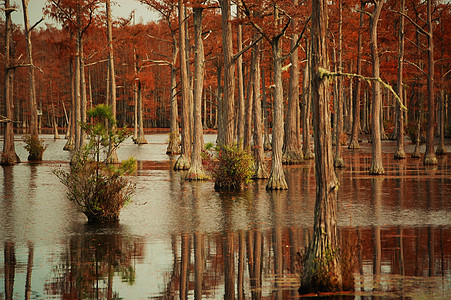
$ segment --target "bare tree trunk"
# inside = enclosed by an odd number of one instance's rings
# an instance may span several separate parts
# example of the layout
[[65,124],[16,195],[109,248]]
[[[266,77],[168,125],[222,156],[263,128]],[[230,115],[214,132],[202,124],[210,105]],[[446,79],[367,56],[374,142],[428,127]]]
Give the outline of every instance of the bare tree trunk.
[[[380,115],[381,111],[381,93],[380,84],[378,81],[374,81],[372,86],[373,90],[372,108],[371,127],[372,149],[372,154],[371,165],[369,171],[370,175],[380,175],[385,173],[382,162],[381,137]],[[382,8],[383,0],[374,1],[374,9],[371,15],[370,22],[370,43],[373,69],[372,78],[380,78],[380,67],[378,50],[377,39],[377,27],[379,18]]]
[[54,101],[53,97],[52,88],[52,81],[50,81],[49,86],[49,97],[51,101],[52,109],[52,123],[54,131],[54,140],[59,139],[60,139],[59,133],[58,130],[57,118],[56,117]]
[[4,132],[3,151],[1,155],[0,164],[3,165],[11,165],[21,162],[15,151],[14,140],[14,107],[12,86],[13,82],[13,73],[11,55],[12,27],[11,14],[16,9],[10,6],[9,0],[5,0],[4,4],[5,18],[5,52],[4,56],[5,66],[5,73],[4,77],[5,83],[4,88],[5,114],[6,120]]
[[[38,134],[38,121],[36,100],[35,81],[35,75],[33,63],[32,49],[31,36],[31,31],[29,22],[28,11],[28,4],[29,0],[22,0],[23,11],[26,42],[27,63],[29,64],[28,68],[29,84],[29,99],[30,121],[30,131],[31,139],[37,142],[39,141]],[[43,152],[35,151],[30,151],[28,158],[29,161],[42,161]]]
[[74,88],[75,104],[74,108],[75,134],[75,146],[74,151],[76,152],[80,151],[81,147],[80,140],[81,142],[81,129],[80,125],[81,119],[81,107],[80,74],[80,48],[81,30],[77,29],[75,45],[75,49],[76,53],[75,53],[74,82]]
[[315,148],[316,194],[313,235],[308,247],[301,285],[300,292],[337,291],[342,290],[342,278],[338,243],[337,220],[337,199],[338,181],[334,173],[333,161],[329,105],[329,85],[327,77],[323,79],[319,68],[329,69],[326,38],[327,24],[327,5],[325,0],[312,1],[312,69],[311,73],[312,79],[313,116]]
[[[354,92],[353,97],[353,123],[352,127],[351,138],[348,148],[351,149],[356,149],[360,148],[359,141],[358,142],[360,130],[360,107],[361,87],[361,83],[360,79],[356,79],[356,83]],[[356,74],[361,74],[362,38],[363,26],[364,4],[361,0],[361,8],[359,26],[357,56],[357,69]]]
[[310,123],[311,101],[311,79],[310,77],[312,64],[311,47],[311,43],[310,45],[306,39],[307,61],[306,66],[304,70],[303,97],[304,104],[303,105],[303,143],[304,159],[309,160],[314,158],[314,154],[311,149],[310,132]]
[[[264,68],[261,69],[262,87],[262,92],[263,96],[262,100],[263,104],[262,107],[263,111],[264,127],[264,151],[269,151],[273,148],[272,147],[269,137],[268,120],[267,99],[266,88],[266,81],[265,72]],[[262,61],[263,59],[263,52],[262,52],[260,60]]]
[[[110,4],[110,0],[106,0],[107,29],[108,51],[108,64],[109,76],[110,100],[110,104],[112,109],[112,113],[115,120],[117,120],[116,99],[116,83],[115,78],[114,57],[113,38],[112,31],[111,8]],[[108,163],[118,163],[119,161],[118,156],[117,158],[116,148],[110,144],[109,150],[109,154]]]
[[[255,167],[254,171],[253,178],[268,178],[268,174],[266,166],[264,154],[263,135],[263,127],[264,125],[262,121],[261,103],[260,82],[261,78],[260,63],[261,55],[260,57],[261,46],[260,41],[253,46],[252,53],[255,69],[250,73],[253,74],[252,82],[254,100],[253,101],[254,125],[253,139],[254,143],[254,155]],[[254,34],[254,41],[259,37]]]
[[[80,99],[81,103],[80,107],[81,117],[81,121],[82,123],[86,123],[87,117],[86,119],[87,109],[87,97],[85,73],[84,44],[83,38],[81,38],[80,41],[80,92],[81,97]],[[86,135],[84,131],[81,131],[80,140],[80,147],[84,147],[83,146],[85,142],[85,135]]]
[[284,132],[284,127],[283,96],[282,73],[282,59],[280,43],[280,37],[275,37],[272,41],[272,46],[274,70],[274,110],[273,108],[274,113],[272,139],[272,160],[271,171],[266,188],[269,190],[273,190],[288,189],[282,165],[282,152]]
[[147,144],[147,141],[144,134],[143,121],[143,107],[142,94],[142,90],[141,81],[138,80],[137,85],[138,90],[137,91],[137,102],[138,126],[138,130],[137,137],[134,142],[134,143],[139,145],[146,144]]
[[[397,87],[397,93],[401,100],[404,101],[403,84],[403,72],[404,50],[404,18],[403,14],[405,9],[405,0],[401,0],[400,7],[401,16],[400,14],[399,35],[399,39],[398,62]],[[396,102],[397,138],[397,150],[394,155],[394,159],[406,159],[406,154],[404,150],[404,129],[403,112],[398,102]]]
[[193,149],[191,159],[191,164],[188,172],[186,176],[186,180],[202,180],[209,179],[203,168],[201,154],[203,142],[202,113],[202,97],[204,78],[204,70],[205,66],[204,51],[202,37],[202,15],[203,7],[193,7],[194,32],[195,50],[194,57],[194,122],[193,145]]
[[434,138],[435,116],[435,107],[434,84],[434,46],[433,37],[432,14],[432,0],[427,0],[427,16],[428,36],[427,34],[428,42],[428,71],[427,84],[428,106],[428,111],[426,139],[426,150],[424,160],[424,165],[434,165],[438,164],[437,158],[436,158],[434,150]]
[[[300,142],[298,138],[300,128],[297,126],[299,101],[299,69],[298,48],[292,52],[290,59],[291,65],[290,69],[289,92],[288,102],[287,119],[284,145],[285,147],[282,160],[283,164],[299,164],[304,162],[304,159]],[[291,37],[291,48],[294,48],[298,39],[298,33],[293,33]],[[293,0],[293,5],[298,7],[298,0]],[[296,27],[296,24],[292,25]]]
[[[133,138],[134,142],[137,139],[138,135],[138,87],[137,80],[134,80],[132,89],[133,88],[134,108],[134,121],[133,119],[134,127],[134,131]],[[135,79],[139,78],[138,77],[138,66],[136,50],[134,47],[133,52],[133,58],[134,56],[133,66]],[[108,95],[107,98],[108,100]]]
[[235,101],[234,97],[235,81],[234,75],[235,71],[235,64],[232,57],[233,55],[232,32],[231,25],[231,9],[230,0],[220,0],[219,2],[221,7],[222,15],[222,36],[224,59],[224,95],[223,102],[224,100],[223,111],[223,127],[221,132],[218,131],[218,143],[221,145],[232,145],[235,141],[234,125],[235,115]]
[[182,101],[182,142],[181,153],[174,166],[174,170],[187,170],[190,168],[191,148],[189,110],[190,112],[189,101],[189,87],[188,76],[186,66],[186,39],[185,41],[186,25],[184,4],[183,0],[179,0],[178,7],[179,5],[179,32],[180,54],[181,91]]
[[[237,60],[237,67],[238,89],[238,107],[237,130],[237,137],[238,147],[242,147],[244,139],[245,121],[245,108],[244,89],[243,66],[243,59],[241,54]],[[237,27],[237,52],[240,52],[242,49],[242,25],[239,23]],[[239,10],[237,14],[240,14]]]
[[[75,81],[74,64],[74,60],[70,58],[69,65],[69,74],[71,85],[71,105],[69,121],[67,125],[68,126],[66,134],[67,138],[67,142],[63,148],[63,150],[69,151],[73,151],[75,148]],[[64,101],[63,103],[63,108],[64,106]]]
[[[341,145],[342,147],[341,138],[343,131],[343,95],[342,78],[340,75],[337,79],[337,97],[336,122],[337,126],[336,135],[336,148],[334,162],[334,167],[339,168],[346,167],[342,156],[342,152]],[[338,68],[339,72],[343,72],[342,59],[342,27],[343,19],[342,21],[343,7],[343,0],[339,0],[339,26],[338,31],[339,38],[338,61]]]
[[178,52],[177,40],[174,32],[173,41],[172,53],[171,70],[171,104],[170,127],[170,133],[169,142],[166,153],[169,154],[180,154],[180,140],[178,122],[177,123],[178,114],[177,93],[176,88],[177,84],[176,79],[176,64]]
[[251,146],[252,132],[252,111],[254,96],[253,79],[255,76],[254,72],[256,71],[255,61],[255,57],[251,55],[251,60],[250,64],[248,82],[247,90],[247,94],[245,100],[244,128],[243,148],[248,150]]

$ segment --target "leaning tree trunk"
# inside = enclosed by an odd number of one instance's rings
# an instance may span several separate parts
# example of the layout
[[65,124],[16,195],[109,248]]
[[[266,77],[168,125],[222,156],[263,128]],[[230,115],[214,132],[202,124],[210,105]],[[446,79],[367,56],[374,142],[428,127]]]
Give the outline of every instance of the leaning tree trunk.
[[181,87],[182,109],[182,144],[181,153],[174,166],[174,170],[187,170],[190,168],[191,148],[189,110],[190,112],[189,101],[189,87],[188,76],[186,66],[186,42],[185,38],[186,28],[185,30],[186,25],[184,4],[183,0],[179,0],[179,27],[180,59]]
[[[287,123],[285,135],[285,146],[282,160],[283,164],[299,164],[304,162],[304,159],[299,139],[298,138],[300,129],[297,121],[299,101],[299,78],[298,47],[292,53],[290,57],[291,66],[290,69],[289,92],[287,116]],[[293,33],[291,37],[291,48],[294,48],[298,39],[298,34]],[[298,6],[298,0],[293,0],[293,5]]]
[[235,80],[234,76],[235,66],[233,59],[233,45],[232,40],[231,17],[231,7],[230,0],[219,0],[222,13],[222,37],[224,61],[224,91],[222,121],[223,123],[222,132],[218,132],[218,144],[228,146],[233,144],[235,140],[234,126],[235,114],[235,101],[234,96]]
[[202,97],[204,78],[204,70],[205,66],[204,51],[202,37],[202,7],[194,7],[193,10],[194,32],[194,39],[195,43],[194,52],[194,120],[193,149],[190,168],[186,176],[186,180],[200,180],[209,179],[203,168],[201,154],[203,142],[202,111]]
[[434,86],[434,45],[433,40],[432,11],[431,5],[432,0],[427,0],[427,16],[428,36],[427,34],[428,42],[428,68],[427,85],[428,107],[427,129],[426,138],[426,152],[424,158],[424,165],[434,165],[438,163],[434,150],[434,138],[435,116],[435,109]]
[[[336,124],[336,148],[334,162],[334,166],[337,168],[341,168],[346,167],[342,156],[342,151],[341,147],[342,145],[341,141],[341,137],[343,130],[343,93],[342,78],[340,75],[337,79],[337,95]],[[339,72],[343,72],[342,59],[342,24],[343,0],[339,0],[339,33],[338,31],[339,38],[338,61],[338,68]]]
[[[372,154],[371,165],[369,171],[370,174],[375,175],[380,175],[385,173],[383,166],[382,160],[381,137],[381,125],[380,121],[381,107],[381,90],[379,81],[374,81],[372,86],[373,92],[372,106],[371,127],[372,149]],[[372,74],[373,78],[380,78],[380,66],[377,42],[377,27],[383,3],[383,0],[373,2],[375,6],[370,19],[370,42],[373,70]]]
[[[254,146],[254,157],[255,167],[254,171],[253,178],[268,178],[268,173],[266,168],[264,152],[263,135],[263,127],[261,105],[261,98],[260,85],[261,75],[260,66],[261,58],[260,54],[261,48],[260,42],[257,42],[254,46],[252,52],[254,62],[255,70],[250,74],[253,74],[252,82],[254,99],[253,103],[254,123],[254,132],[253,136]],[[254,35],[254,42],[259,36]]]
[[[405,7],[405,0],[401,0],[400,7],[401,16],[400,14],[399,35],[398,69],[397,80],[397,93],[402,102],[404,100],[403,85],[403,71],[404,49],[404,17],[403,15]],[[394,159],[406,159],[406,154],[404,150],[404,113],[399,103],[396,101],[397,127],[397,149],[394,155]]]
[[335,174],[333,163],[329,103],[329,85],[327,77],[322,76],[324,70],[329,70],[329,65],[327,54],[326,32],[327,28],[327,5],[325,0],[312,1],[312,69],[311,73],[312,79],[313,114],[315,150],[316,194],[313,235],[308,247],[301,284],[300,292],[337,291],[342,290],[342,279],[338,243],[337,220],[337,199],[338,181]]
[[[356,149],[360,148],[359,141],[358,142],[360,130],[360,107],[361,87],[361,83],[360,79],[356,79],[356,83],[354,93],[352,96],[353,98],[353,121],[351,134],[351,138],[350,142],[348,146],[349,149]],[[357,55],[357,68],[356,72],[359,76],[361,74],[362,48],[362,38],[363,26],[364,4],[361,0],[361,7],[358,36]]]
[[282,165],[282,152],[284,132],[283,119],[284,115],[283,108],[283,95],[282,72],[282,60],[280,42],[280,37],[275,37],[272,41],[272,46],[274,70],[274,98],[272,143],[272,160],[271,171],[266,188],[269,190],[273,190],[288,189]]
[[10,7],[9,0],[5,0],[4,9],[6,17],[5,20],[5,52],[4,56],[5,66],[5,73],[4,77],[5,83],[4,88],[5,114],[6,120],[4,132],[3,151],[1,155],[0,164],[3,165],[11,165],[21,162],[15,151],[14,142],[14,127],[13,123],[14,115],[13,93],[12,89],[13,77],[12,61],[10,55],[12,36],[12,27],[11,14],[16,8]]

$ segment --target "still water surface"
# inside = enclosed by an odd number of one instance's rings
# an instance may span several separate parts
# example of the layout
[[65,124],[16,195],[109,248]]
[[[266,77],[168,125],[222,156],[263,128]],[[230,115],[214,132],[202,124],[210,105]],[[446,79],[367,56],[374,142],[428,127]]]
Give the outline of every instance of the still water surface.
[[[132,200],[122,211],[120,223],[114,226],[95,226],[86,224],[86,219],[65,197],[65,188],[51,171],[68,167],[69,154],[61,150],[66,140],[53,141],[51,135],[42,135],[48,145],[41,164],[22,163],[15,166],[0,168],[0,299],[187,299],[215,299],[230,298],[279,299],[296,298],[299,285],[297,254],[306,246],[311,234],[315,196],[314,162],[285,167],[289,191],[266,192],[264,180],[255,182],[246,190],[238,193],[214,192],[213,182],[188,182],[184,180],[185,173],[171,171],[175,159],[165,155],[167,135],[150,135],[146,137],[149,144],[138,147],[128,140],[118,152],[120,160],[133,155],[138,161],[138,172],[133,178],[137,188]],[[384,142],[384,176],[372,177],[367,174],[370,161],[370,145],[362,142],[362,148],[352,153],[344,149],[346,168],[336,173],[340,181],[338,221],[343,249],[350,246],[355,262],[355,292],[346,297],[360,299],[373,296],[451,299],[451,156],[440,157],[437,167],[425,168],[420,160],[393,161],[393,142]],[[15,150],[24,161],[28,156],[18,135]],[[215,135],[205,135],[205,141],[215,141]]]

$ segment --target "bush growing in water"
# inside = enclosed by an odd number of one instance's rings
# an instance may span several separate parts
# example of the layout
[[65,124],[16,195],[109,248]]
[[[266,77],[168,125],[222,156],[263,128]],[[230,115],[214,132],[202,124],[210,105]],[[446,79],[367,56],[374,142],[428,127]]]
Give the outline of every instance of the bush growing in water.
[[31,135],[24,135],[22,138],[26,145],[24,147],[29,153],[28,160],[31,161],[42,161],[44,151],[46,150],[46,146],[43,141],[38,138]]
[[212,172],[215,183],[215,189],[241,189],[246,184],[250,182],[253,174],[254,162],[252,156],[248,151],[241,149],[236,145],[219,147],[217,157],[218,161]]
[[106,164],[113,148],[117,148],[128,136],[126,129],[118,129],[114,126],[115,122],[110,106],[100,105],[88,111],[88,116],[92,118],[93,124],[82,124],[82,129],[87,135],[87,143],[76,155],[74,162],[71,166],[69,171],[60,170],[56,170],[55,173],[63,184],[68,188],[68,198],[75,203],[88,218],[89,222],[117,221],[119,218],[119,213],[121,209],[129,200],[134,190],[134,185],[124,175],[132,174],[135,170],[136,166],[136,162],[132,157],[118,165]]

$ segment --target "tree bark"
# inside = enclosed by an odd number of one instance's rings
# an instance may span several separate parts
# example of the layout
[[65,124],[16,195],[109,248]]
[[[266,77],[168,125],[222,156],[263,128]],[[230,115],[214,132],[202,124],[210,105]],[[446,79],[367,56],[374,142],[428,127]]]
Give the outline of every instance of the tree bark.
[[310,132],[310,124],[311,102],[311,86],[310,73],[312,63],[311,48],[311,43],[310,45],[306,39],[307,62],[304,71],[303,94],[304,101],[303,106],[303,152],[305,160],[309,160],[314,158],[314,154],[311,149]]
[[[334,162],[334,167],[339,168],[346,167],[342,156],[342,152],[341,145],[342,147],[341,138],[343,131],[343,95],[342,78],[340,75],[337,79],[337,101],[336,118],[337,122],[336,133],[336,148]],[[339,38],[338,61],[338,71],[343,73],[342,58],[342,27],[343,19],[342,21],[343,5],[343,0],[338,0],[339,4],[339,23],[338,34]]]
[[224,97],[222,100],[224,101],[222,117],[223,126],[221,132],[218,132],[218,144],[227,146],[232,145],[235,141],[235,121],[235,101],[234,97],[235,81],[234,75],[235,71],[235,63],[233,60],[233,52],[231,20],[231,7],[230,0],[221,0],[219,1],[222,13],[222,37],[224,60]]
[[175,32],[173,32],[172,59],[170,69],[171,67],[171,103],[170,107],[171,111],[170,118],[170,134],[169,141],[166,153],[169,154],[180,154],[180,140],[179,129],[177,120],[178,116],[178,112],[177,93],[176,88],[177,84],[176,79],[176,64],[178,51],[177,40],[175,36]]
[[[400,4],[400,8],[401,16],[400,14],[399,35],[398,63],[397,86],[397,93],[401,100],[404,101],[403,84],[403,72],[404,50],[404,18],[403,14],[405,9],[405,0],[401,0]],[[403,117],[404,113],[401,108],[398,102],[396,102],[397,126],[397,149],[394,155],[395,159],[406,159],[406,154],[404,150],[404,124]]]
[[282,59],[280,43],[280,37],[275,37],[272,41],[272,46],[274,70],[274,110],[273,108],[274,113],[272,139],[272,160],[271,171],[266,188],[269,190],[273,190],[288,189],[282,165],[282,153],[284,130],[283,94],[282,75]]
[[[264,151],[271,151],[272,147],[269,137],[268,113],[267,106],[266,82],[265,71],[264,67],[259,70],[261,71],[262,91],[263,96],[262,98],[262,102],[264,130]],[[263,60],[263,52],[261,52],[260,62],[261,61]]]
[[[380,175],[385,173],[382,162],[381,137],[381,125],[380,121],[381,107],[381,93],[380,84],[378,81],[374,81],[372,85],[373,93],[372,106],[371,127],[372,149],[371,165],[369,171],[370,175]],[[371,15],[370,22],[370,41],[371,53],[373,68],[372,74],[373,78],[380,78],[380,66],[377,41],[377,28],[378,22],[382,8],[383,0],[374,1],[374,9]]]
[[202,15],[203,7],[193,7],[194,33],[194,39],[195,43],[194,54],[194,120],[193,147],[190,168],[186,176],[186,180],[204,180],[209,178],[205,172],[202,163],[201,153],[203,144],[202,110],[202,97],[204,78],[204,70],[205,66],[204,51],[202,37]]
[[[263,139],[263,127],[264,125],[262,121],[260,82],[261,78],[260,63],[261,56],[260,55],[261,47],[261,43],[259,42],[254,45],[252,50],[252,54],[255,68],[251,74],[253,74],[252,82],[254,100],[253,101],[254,127],[253,137],[254,145],[254,157],[255,167],[254,171],[253,178],[268,178],[268,174],[265,161]],[[258,35],[254,35],[254,42],[258,37]]]
[[[290,56],[291,67],[290,68],[289,91],[286,130],[285,134],[284,151],[282,160],[283,164],[300,164],[304,162],[304,159],[300,142],[298,138],[300,129],[297,125],[299,101],[299,69],[298,48],[296,48]],[[291,36],[291,48],[294,48],[298,39],[298,34],[294,32]],[[298,0],[293,0],[293,5],[297,7],[298,5]],[[292,21],[294,22],[293,26],[296,27],[296,21]]]
[[[105,0],[106,2],[107,29],[108,53],[108,65],[110,97],[110,104],[112,109],[112,113],[115,120],[117,120],[116,95],[115,67],[114,66],[114,53],[113,42],[111,12],[110,0]],[[117,158],[116,148],[110,144],[109,150],[109,154],[108,163],[118,163],[119,161],[118,156]]]
[[434,149],[434,138],[435,116],[435,106],[434,83],[434,48],[433,37],[432,14],[432,0],[427,0],[427,21],[428,33],[427,37],[428,39],[428,65],[427,88],[428,106],[428,110],[426,140],[426,150],[424,158],[424,165],[434,165],[439,164],[435,154]]
[[[29,84],[29,99],[30,121],[30,134],[32,139],[38,141],[38,121],[36,100],[35,83],[35,75],[33,63],[32,49],[31,36],[31,31],[29,22],[28,9],[28,4],[29,0],[22,0],[23,11],[24,21],[24,29],[26,41],[27,64],[29,64],[28,68]],[[31,161],[42,161],[42,152],[40,155],[34,156],[30,153],[28,160]]]
[[137,106],[138,124],[137,137],[134,143],[139,145],[146,144],[147,144],[147,141],[144,134],[143,121],[143,110],[142,89],[141,82],[142,81],[138,80],[137,85]]
[[181,153],[174,166],[174,170],[187,170],[190,168],[191,148],[189,110],[190,112],[189,97],[189,87],[188,76],[186,66],[186,44],[185,35],[186,31],[185,8],[184,1],[179,0],[178,7],[179,5],[179,33],[180,55],[181,90],[182,104],[182,142]]
[[[237,67],[238,89],[238,107],[237,130],[237,138],[238,146],[243,147],[245,124],[245,106],[244,89],[243,66],[243,58],[241,54],[237,59]],[[237,26],[237,52],[240,52],[242,49],[242,25],[240,22]],[[238,15],[240,13],[238,9]]]
[[14,107],[12,86],[13,82],[13,73],[11,56],[12,28],[11,13],[16,10],[10,6],[9,0],[5,0],[4,4],[5,16],[5,55],[4,53],[5,69],[4,78],[5,82],[4,89],[5,112],[5,117],[10,121],[5,123],[3,147],[3,151],[0,162],[1,165],[11,165],[21,162],[15,151],[14,140]]
[[[360,107],[361,87],[361,83],[360,79],[356,79],[356,83],[353,96],[353,122],[352,127],[351,138],[350,142],[348,146],[349,149],[356,149],[360,148],[359,141],[358,142],[360,130]],[[364,4],[361,0],[359,27],[358,35],[357,56],[357,67],[356,74],[360,75],[361,73],[362,40],[363,24],[363,18],[364,14],[363,12],[364,8]]]
[[308,247],[301,285],[300,292],[337,291],[342,290],[342,279],[338,244],[337,221],[337,192],[339,184],[334,172],[331,135],[330,116],[328,103],[329,99],[329,93],[328,78],[322,78],[319,68],[329,70],[329,64],[327,56],[327,44],[326,40],[327,22],[327,5],[325,0],[312,1],[312,69],[311,73],[312,79],[313,115],[315,149],[316,193],[313,236]]

